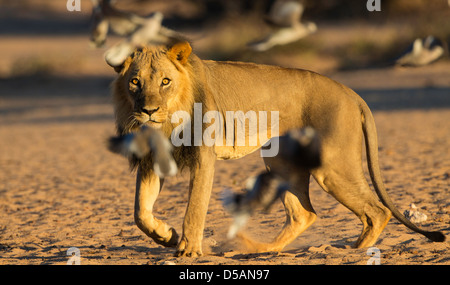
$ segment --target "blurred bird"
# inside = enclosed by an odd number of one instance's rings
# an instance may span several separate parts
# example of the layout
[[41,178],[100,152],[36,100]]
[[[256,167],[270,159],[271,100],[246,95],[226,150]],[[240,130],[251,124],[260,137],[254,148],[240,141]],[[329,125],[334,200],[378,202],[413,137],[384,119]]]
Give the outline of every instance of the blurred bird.
[[123,155],[123,156],[128,157],[134,155],[138,158],[142,158],[151,153],[154,171],[159,177],[170,176],[174,176],[178,172],[177,165],[172,156],[172,145],[162,132],[156,129],[147,126],[143,126],[136,132],[121,136],[109,138],[108,147],[111,152]]
[[320,145],[319,138],[315,130],[311,127],[307,127],[302,129],[291,130],[286,135],[279,137],[279,147],[280,151],[277,156],[272,159],[275,161],[269,172],[262,173],[255,178],[251,178],[247,181],[246,192],[242,194],[235,194],[229,189],[225,189],[222,195],[224,208],[233,215],[233,222],[229,229],[227,236],[230,239],[235,237],[241,227],[242,228],[256,209],[261,208],[265,211],[268,211],[272,205],[283,193],[289,189],[290,185],[289,181],[294,178],[298,169],[312,169],[320,166],[321,162],[320,155]]
[[265,17],[266,22],[275,26],[284,27],[289,27],[297,25],[301,20],[304,11],[304,7],[302,3],[297,0],[277,0],[272,6],[266,18]]
[[[104,45],[108,32],[109,28],[116,34],[120,36],[130,36],[141,28],[145,27],[153,32],[148,36],[147,40],[152,40],[154,39],[149,36],[154,34],[155,41],[163,43],[167,41],[166,37],[172,37],[177,36],[176,32],[162,26],[161,25],[164,16],[159,12],[157,12],[148,17],[142,17],[130,12],[121,11],[115,8],[111,5],[116,0],[91,0],[93,4],[93,24],[91,36],[91,43],[96,47],[100,47]],[[156,29],[156,33],[152,31]]]
[[159,12],[154,13],[148,17],[142,17],[133,13],[121,11],[115,8],[111,4],[116,1],[110,0],[91,0],[93,3],[93,25],[91,33],[91,44],[95,47],[100,47],[105,44],[107,35],[110,28],[116,35],[128,37],[124,41],[120,42],[109,49],[105,54],[105,58],[108,64],[112,66],[117,66],[121,65],[137,46],[142,45],[154,44],[154,45],[171,43],[178,38],[182,38],[182,36],[174,31],[162,26],[163,14]]
[[285,191],[289,189],[288,184],[277,176],[270,172],[266,172],[257,176],[256,178],[248,179],[247,184],[246,193],[242,194],[236,194],[226,187],[222,194],[223,204],[225,208],[233,217],[233,222],[229,229],[227,236],[230,239],[234,238],[239,230],[244,226],[254,211],[260,207],[262,207],[264,211],[268,211],[272,205]]
[[431,63],[437,60],[444,55],[445,51],[444,43],[440,40],[433,37],[434,36],[429,36],[423,39],[417,38],[413,43],[408,49],[400,58],[396,60],[396,64],[402,66],[415,66],[413,67],[423,66]]
[[277,0],[272,6],[267,17],[265,19],[275,30],[264,39],[250,44],[247,46],[254,51],[266,51],[277,45],[285,45],[299,40],[317,31],[317,27],[315,23],[310,22],[302,23],[301,20],[304,10],[303,4],[298,0]]

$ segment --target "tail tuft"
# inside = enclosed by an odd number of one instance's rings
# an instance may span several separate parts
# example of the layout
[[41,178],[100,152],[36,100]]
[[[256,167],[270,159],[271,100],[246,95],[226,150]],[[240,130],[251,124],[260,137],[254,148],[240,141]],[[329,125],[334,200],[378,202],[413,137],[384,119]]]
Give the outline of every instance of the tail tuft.
[[444,242],[446,239],[445,235],[441,232],[437,231],[433,232],[429,232],[425,234],[424,235],[428,238],[434,242]]

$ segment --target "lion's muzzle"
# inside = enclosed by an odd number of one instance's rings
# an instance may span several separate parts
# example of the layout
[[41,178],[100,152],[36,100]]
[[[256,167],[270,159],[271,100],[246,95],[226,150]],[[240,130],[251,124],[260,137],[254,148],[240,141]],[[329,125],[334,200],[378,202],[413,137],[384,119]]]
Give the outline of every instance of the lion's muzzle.
[[141,110],[141,112],[147,114],[151,119],[152,114],[156,112],[161,108],[159,107],[155,108],[149,107],[142,107]]

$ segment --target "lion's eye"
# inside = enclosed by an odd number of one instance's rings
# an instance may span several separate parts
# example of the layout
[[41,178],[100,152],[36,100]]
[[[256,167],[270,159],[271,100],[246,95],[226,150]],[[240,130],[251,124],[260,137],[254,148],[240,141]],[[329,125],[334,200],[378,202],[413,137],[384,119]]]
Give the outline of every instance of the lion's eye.
[[162,81],[162,85],[168,85],[170,83],[170,79],[166,78],[165,77]]
[[134,85],[138,85],[139,84],[139,80],[136,78],[134,78],[129,81]]

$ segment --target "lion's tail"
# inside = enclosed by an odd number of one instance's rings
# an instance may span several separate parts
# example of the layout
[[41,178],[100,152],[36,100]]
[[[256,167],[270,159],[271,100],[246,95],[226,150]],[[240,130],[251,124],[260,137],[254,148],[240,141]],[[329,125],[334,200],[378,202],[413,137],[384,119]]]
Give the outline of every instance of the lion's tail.
[[370,110],[364,101],[361,104],[363,129],[365,137],[365,141],[368,165],[369,172],[376,192],[382,202],[392,213],[396,219],[412,230],[421,234],[422,234],[431,240],[437,242],[442,242],[446,239],[442,232],[437,231],[433,232],[422,230],[410,221],[403,215],[400,213],[388,195],[381,177],[381,173],[378,160],[378,149],[377,134],[374,119]]

